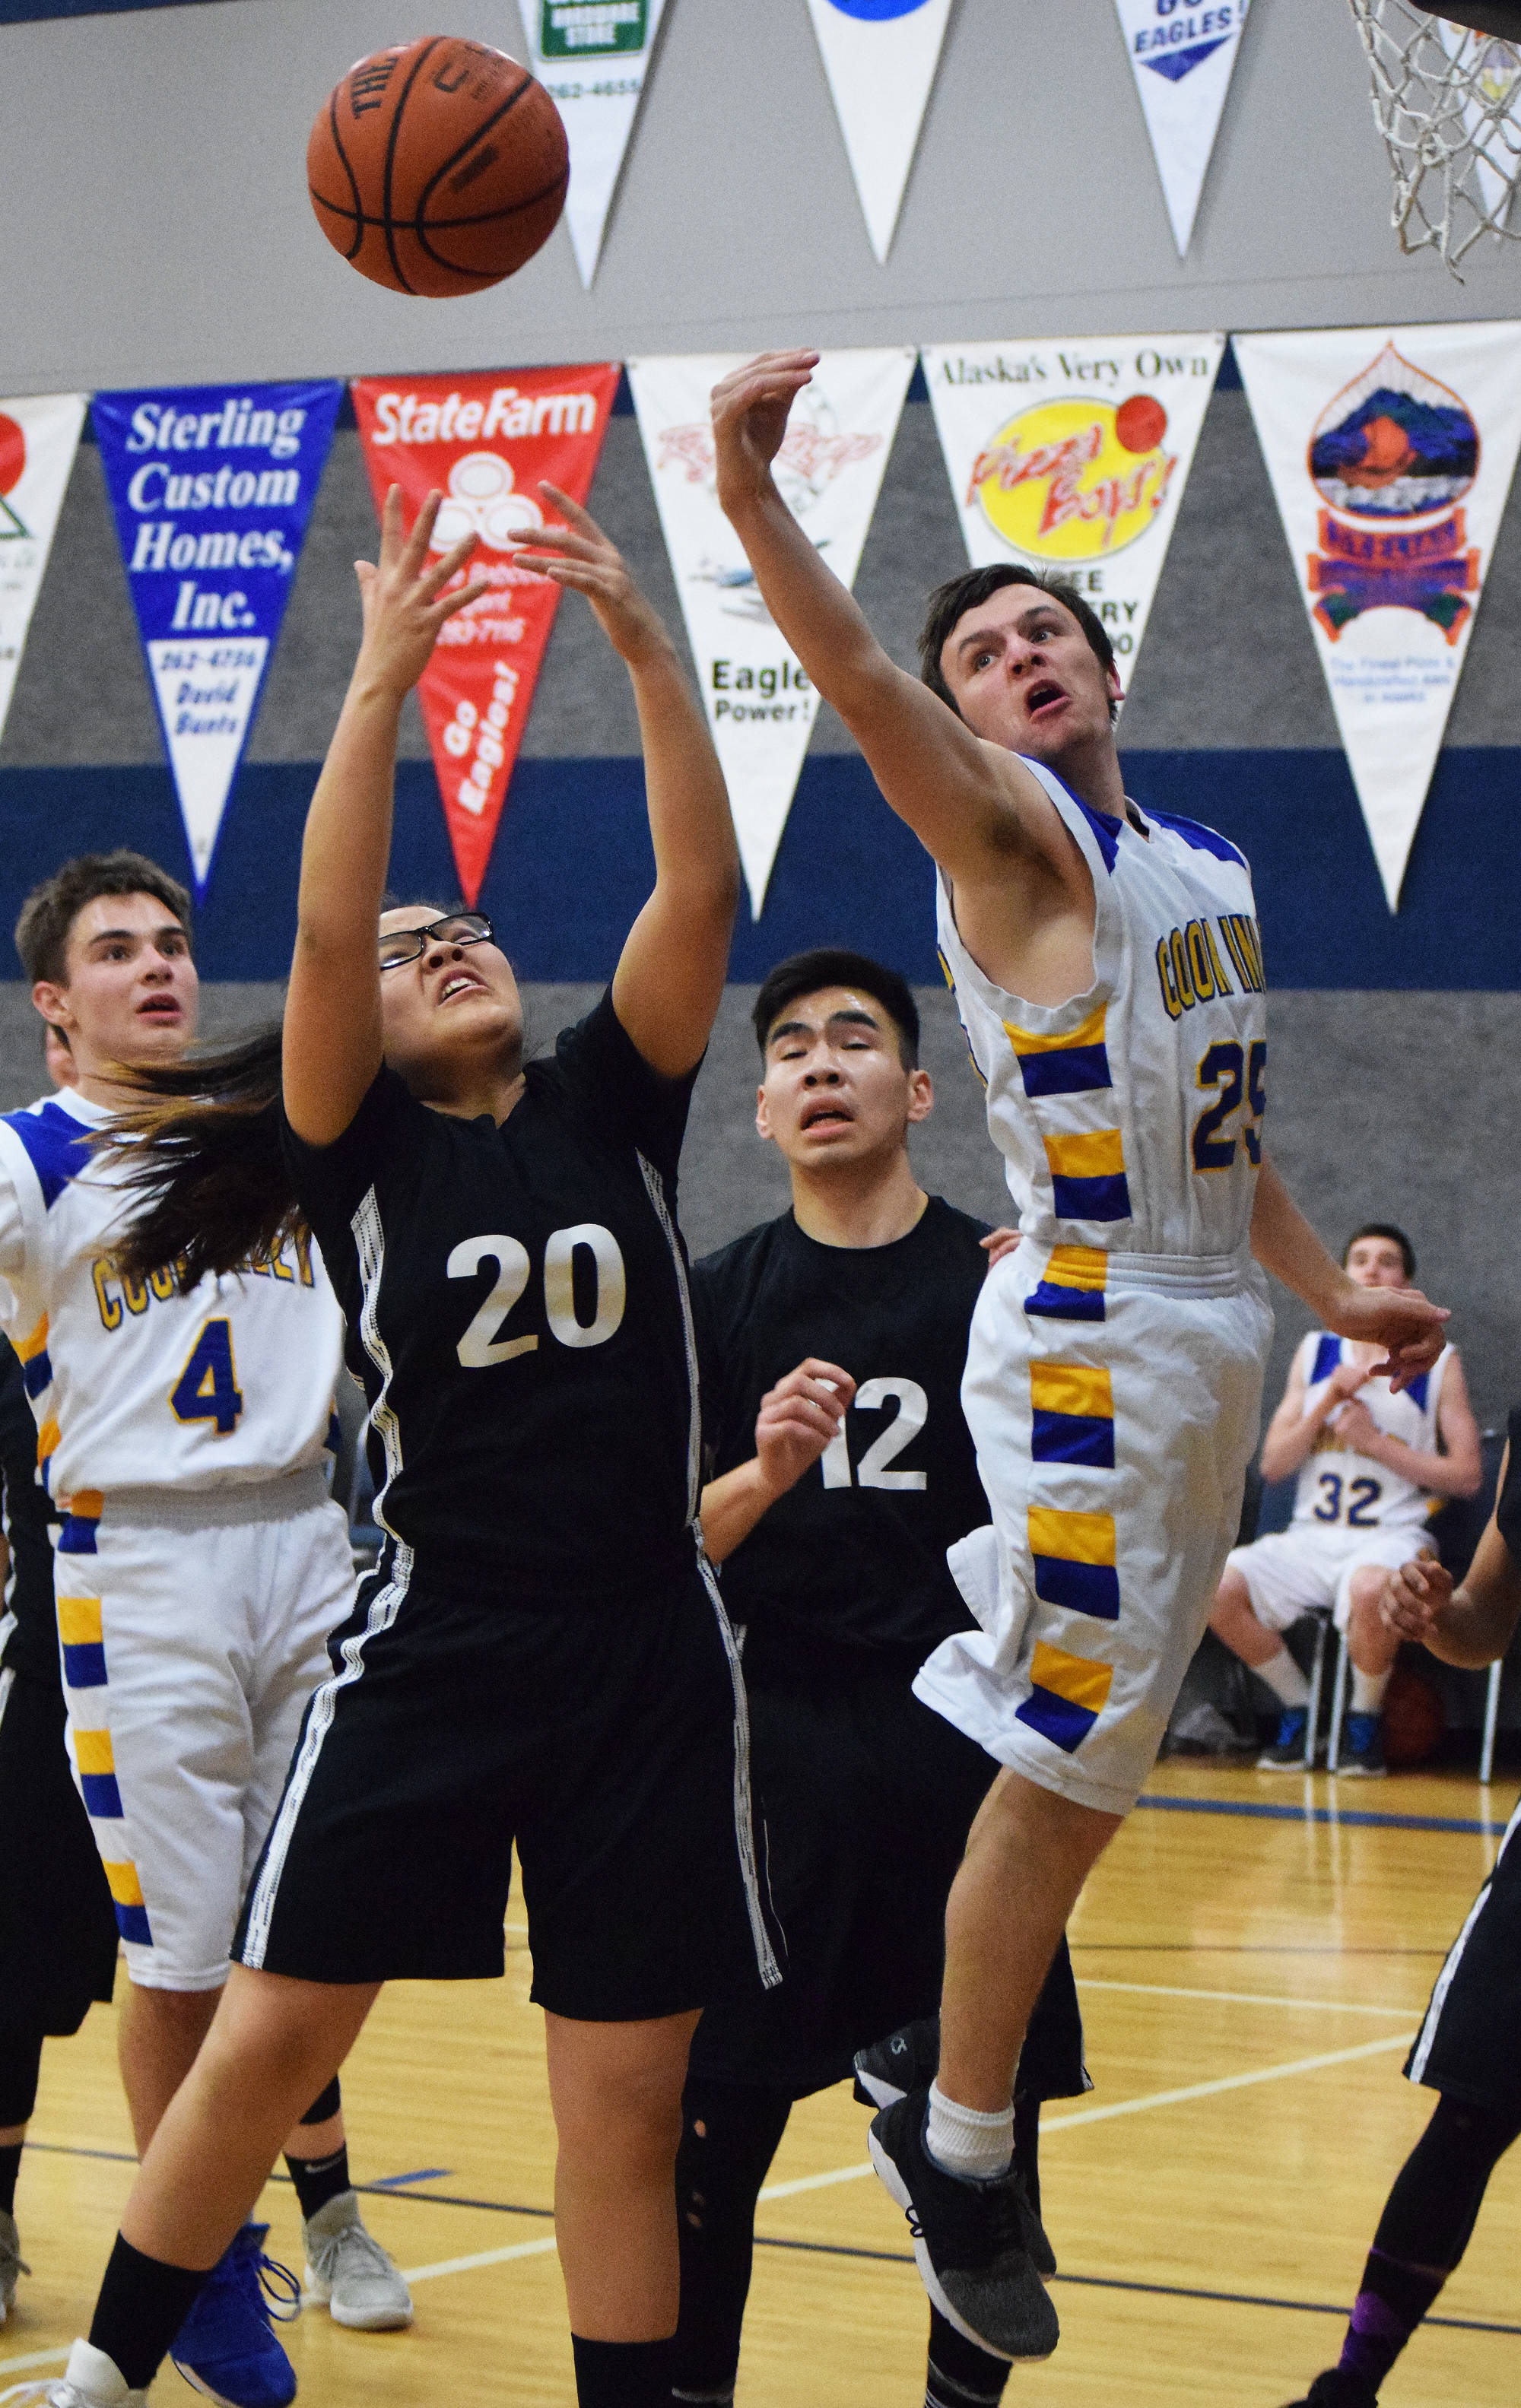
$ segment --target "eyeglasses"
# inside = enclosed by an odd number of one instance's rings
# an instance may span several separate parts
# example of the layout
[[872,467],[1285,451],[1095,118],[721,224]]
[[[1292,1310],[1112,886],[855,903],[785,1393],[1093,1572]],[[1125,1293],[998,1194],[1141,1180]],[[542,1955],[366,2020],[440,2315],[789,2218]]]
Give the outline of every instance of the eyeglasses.
[[417,959],[434,943],[458,947],[494,940],[494,927],[488,916],[477,913],[463,913],[447,917],[425,926],[391,931],[380,938],[379,951],[380,969],[384,972]]

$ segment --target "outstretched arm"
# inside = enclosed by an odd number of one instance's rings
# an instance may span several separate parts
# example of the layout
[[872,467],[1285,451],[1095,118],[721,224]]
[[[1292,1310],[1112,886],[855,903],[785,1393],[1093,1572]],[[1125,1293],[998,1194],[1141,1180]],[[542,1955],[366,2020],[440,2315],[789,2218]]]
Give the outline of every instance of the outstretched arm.
[[1451,1312],[1435,1306],[1414,1289],[1391,1290],[1360,1288],[1331,1258],[1264,1154],[1257,1181],[1251,1227],[1251,1245],[1255,1257],[1313,1309],[1324,1327],[1343,1337],[1385,1347],[1387,1359],[1374,1365],[1365,1377],[1388,1375],[1392,1390],[1400,1390],[1434,1364],[1445,1341],[1443,1332]]
[[567,521],[565,528],[546,529],[516,554],[520,563],[583,594],[630,676],[640,724],[649,819],[656,868],[655,885],[625,940],[612,984],[613,1006],[627,1035],[653,1069],[667,1077],[685,1076],[702,1056],[721,1001],[739,888],[739,862],[724,779],[702,710],[667,631],[607,536],[568,495],[546,482],[540,489]]
[[377,926],[390,854],[396,736],[402,701],[424,669],[443,622],[488,588],[480,580],[444,597],[443,590],[474,548],[472,537],[431,562],[428,545],[442,494],[429,495],[409,535],[405,534],[399,487],[385,497],[380,564],[356,563],[365,624],[358,660],[309,811],[302,850],[296,938],[283,1025],[282,1077],[286,1114],[297,1135],[313,1145],[330,1144],[349,1126],[381,1062],[381,1038]]
[[787,509],[774,480],[771,465],[783,438],[791,403],[810,380],[817,352],[766,353],[721,381],[711,395],[720,503],[742,543],[771,616],[819,691],[832,703],[855,738],[889,805],[905,820],[953,881],[988,876],[989,856],[1047,853],[1049,808],[1042,790],[1012,755],[980,738],[925,684],[898,668],[876,639],[860,609]]
[[[1380,1598],[1380,1613],[1386,1627],[1400,1637],[1422,1642],[1442,1661],[1463,1669],[1481,1669],[1505,1656],[1521,1617],[1521,1571],[1491,1516],[1463,1583],[1455,1592],[1451,1576],[1432,1556],[1419,1556],[1390,1576]],[[1508,1448],[1499,1482],[1502,1492],[1510,1457]]]

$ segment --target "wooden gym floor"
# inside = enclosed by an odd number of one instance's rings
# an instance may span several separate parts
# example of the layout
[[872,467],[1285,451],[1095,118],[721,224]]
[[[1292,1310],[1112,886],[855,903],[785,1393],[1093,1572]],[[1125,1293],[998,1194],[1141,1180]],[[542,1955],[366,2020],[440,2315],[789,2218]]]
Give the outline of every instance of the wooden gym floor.
[[[1425,2122],[1431,2100],[1400,2081],[1399,2069],[1440,1962],[1494,1856],[1516,1787],[1446,1776],[1336,1784],[1167,1763],[1090,1885],[1071,1931],[1096,2091],[1047,2110],[1042,2171],[1065,2340],[1050,2364],[1015,2372],[1008,2399],[1042,2408],[1182,2408],[1184,2403],[1280,2408],[1338,2355],[1344,2314],[1391,2177]],[[383,2408],[434,2398],[567,2408],[574,2394],[549,2207],[552,2140],[524,1939],[514,1904],[506,1985],[398,1986],[383,1998],[344,2076],[353,2161],[368,2220],[414,2282],[418,2321],[403,2335],[350,2335],[312,2309],[285,2335],[311,2408]],[[866,2117],[842,2086],[796,2111],[764,2200],[739,2394],[742,2408],[919,2408],[926,2311],[902,2218],[865,2169]],[[132,2170],[108,2010],[96,2009],[78,2041],[50,2042],[17,2205],[24,2251],[35,2270],[0,2337],[0,2386],[54,2369],[86,2317]],[[1481,2408],[1521,2399],[1521,2150],[1499,2168],[1467,2259],[1383,2394],[1388,2408]],[[273,2253],[300,2267],[294,2196],[279,2181],[265,2195]],[[167,2368],[158,2396],[179,2393]]]

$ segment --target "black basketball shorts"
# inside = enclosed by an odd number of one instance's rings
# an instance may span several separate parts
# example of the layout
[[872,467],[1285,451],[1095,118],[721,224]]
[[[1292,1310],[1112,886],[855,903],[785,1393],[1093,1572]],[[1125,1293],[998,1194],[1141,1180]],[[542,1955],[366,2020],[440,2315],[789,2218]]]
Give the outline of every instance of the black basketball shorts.
[[89,1818],[72,1774],[65,1746],[65,1709],[61,1687],[9,1669],[0,1671],[0,2024],[46,2035],[70,2036],[79,2028],[93,2001],[111,2000],[118,1956],[118,1932],[114,1907]]
[[780,1976],[752,1839],[743,1687],[716,1595],[695,1568],[661,1593],[569,1606],[550,1597],[467,1602],[449,1595],[396,1547],[361,1585],[356,1611],[330,1642],[334,1674],[313,1696],[277,1815],[249,1891],[234,1952],[244,1965],[323,1983],[485,1978],[504,1971],[503,1921],[516,1844],[534,1963],[533,1999],[560,2016],[596,2021],[638,2020],[689,2010]]
[[[709,2007],[694,2039],[693,2076],[775,2087],[797,2100],[849,2076],[854,2053],[906,2023],[939,2012],[946,1899],[974,1817],[999,1767],[979,1746],[911,1695],[911,1666],[751,1689],[751,1720],[757,1814],[764,1817],[773,1898],[787,1942],[786,1979],[780,1988]],[[1064,1941],[1037,2008],[1021,2062],[1020,2089],[1039,2098],[1072,2095],[1088,2088],[1077,1998]]]
[[1521,1835],[1520,1804],[1510,1821],[1494,1870],[1482,1887],[1434,1986],[1425,2020],[1404,2068],[1409,2079],[1463,2101],[1521,2121]]

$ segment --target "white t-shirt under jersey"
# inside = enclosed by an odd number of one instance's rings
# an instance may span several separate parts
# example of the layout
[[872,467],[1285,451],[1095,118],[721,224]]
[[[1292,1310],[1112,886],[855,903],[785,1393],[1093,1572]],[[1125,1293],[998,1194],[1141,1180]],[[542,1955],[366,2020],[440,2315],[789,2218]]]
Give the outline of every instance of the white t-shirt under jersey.
[[272,1268],[206,1279],[182,1297],[168,1273],[128,1284],[111,1268],[111,1241],[137,1204],[122,1188],[121,1167],[92,1153],[86,1140],[111,1115],[70,1092],[0,1118],[0,1325],[18,1350],[39,1427],[38,1451],[45,1482],[56,1498],[140,1485],[194,1490],[266,1481],[321,1462],[327,1439],[343,1329],[341,1314],[315,1246],[288,1250]]
[[[1293,1522],[1310,1530],[1421,1527],[1442,1500],[1377,1460],[1356,1453],[1339,1438],[1332,1421],[1326,1423],[1298,1476]],[[1394,1395],[1385,1377],[1370,1379],[1356,1393],[1380,1431],[1426,1455],[1439,1452],[1438,1419],[1442,1381],[1455,1350],[1446,1345],[1431,1369]],[[1347,1357],[1349,1342],[1327,1333],[1311,1332],[1300,1344],[1299,1361],[1305,1385],[1304,1412],[1309,1414],[1321,1402],[1328,1381]]]

